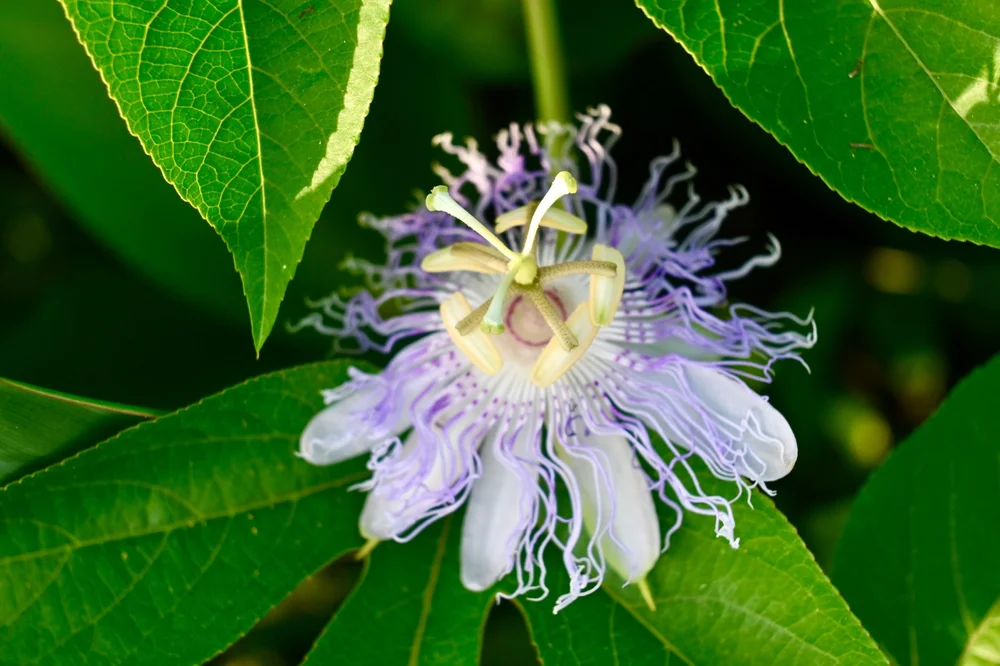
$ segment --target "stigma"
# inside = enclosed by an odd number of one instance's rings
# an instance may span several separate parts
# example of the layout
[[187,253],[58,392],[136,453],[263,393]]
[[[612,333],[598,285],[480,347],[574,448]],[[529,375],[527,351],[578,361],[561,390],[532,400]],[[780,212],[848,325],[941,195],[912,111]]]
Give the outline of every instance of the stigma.
[[[455,201],[443,185],[433,189],[426,199],[427,210],[447,213],[476,232],[486,243],[459,242],[428,255],[421,263],[421,268],[430,273],[463,271],[500,276],[493,296],[473,308],[462,292],[456,292],[441,304],[440,310],[444,326],[455,345],[475,366],[488,375],[495,375],[503,366],[505,360],[490,337],[505,333],[504,313],[506,306],[509,324],[519,311],[518,319],[525,321],[524,308],[533,307],[537,316],[528,315],[528,320],[541,320],[552,334],[532,366],[531,381],[541,388],[549,386],[571,368],[585,353],[601,328],[610,324],[620,304],[625,285],[626,269],[624,259],[618,250],[607,245],[593,244],[591,259],[570,261],[544,266],[538,264],[538,236],[541,226],[574,235],[586,234],[588,227],[586,221],[554,205],[564,196],[577,193],[577,182],[569,172],[563,171],[556,175],[551,186],[541,200],[507,212],[495,218],[495,233]],[[568,314],[552,281],[571,275],[589,276],[589,297]],[[527,224],[520,252],[510,248],[496,235]],[[517,331],[510,331],[517,341],[525,340]]]

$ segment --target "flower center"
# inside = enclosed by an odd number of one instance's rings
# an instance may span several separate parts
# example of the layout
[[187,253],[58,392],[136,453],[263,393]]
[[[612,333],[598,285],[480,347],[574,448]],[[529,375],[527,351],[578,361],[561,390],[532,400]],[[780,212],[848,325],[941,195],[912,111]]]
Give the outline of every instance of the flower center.
[[[444,328],[455,344],[473,364],[488,375],[497,374],[503,365],[504,356],[491,339],[495,339],[508,355],[519,362],[532,361],[531,381],[541,388],[549,386],[579,360],[596,336],[599,329],[610,324],[621,300],[625,284],[626,268],[621,253],[612,247],[595,244],[591,260],[576,260],[540,267],[537,262],[536,239],[541,226],[568,233],[583,234],[587,229],[586,222],[568,212],[552,207],[560,197],[577,192],[577,183],[569,172],[563,171],[555,176],[553,184],[540,201],[502,214],[495,221],[496,233],[502,233],[514,227],[527,225],[520,253],[506,246],[499,237],[452,199],[446,186],[435,187],[426,199],[427,210],[444,212],[461,221],[485,240],[487,244],[460,242],[427,255],[421,261],[421,268],[429,273],[463,271],[498,275],[499,279],[494,295],[473,310],[461,290],[442,301],[440,308]],[[569,275],[587,275],[591,278],[589,299],[578,305],[568,317],[566,305],[550,282]]]
[[[528,347],[537,348],[545,346],[553,336],[552,329],[539,310],[522,295],[518,294],[511,301],[504,321],[507,330],[517,342]],[[556,309],[561,319],[565,320],[567,315],[565,306],[557,291],[553,289],[546,289],[545,293]]]

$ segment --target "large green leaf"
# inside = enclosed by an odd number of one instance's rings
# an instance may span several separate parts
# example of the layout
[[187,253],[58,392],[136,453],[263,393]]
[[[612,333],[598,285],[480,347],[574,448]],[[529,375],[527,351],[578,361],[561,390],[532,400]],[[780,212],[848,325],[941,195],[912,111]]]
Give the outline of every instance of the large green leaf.
[[773,0],[636,0],[652,21],[672,34],[707,71],[735,105],[791,149],[795,156],[846,198],[904,227],[937,236],[1000,246],[1000,169],[995,169],[1000,150],[997,120],[1000,116],[1000,16],[991,0],[836,0],[820,3]]
[[[557,614],[552,614],[551,601],[538,603],[529,601],[519,603],[529,623],[531,634],[540,659],[544,666],[604,666],[608,664],[627,664],[631,666],[666,666],[683,662],[656,636],[641,624],[638,618],[607,593],[599,592],[578,600]],[[557,562],[553,562],[552,594],[561,594],[568,590],[567,579],[562,575]]]
[[481,648],[481,633],[493,597],[489,594],[473,594],[462,588],[458,575],[459,524],[449,517],[419,536],[413,542],[380,544],[371,555],[363,578],[308,656],[307,664],[409,664],[413,666],[450,666],[477,663]]
[[341,176],[359,138],[377,80],[390,0],[329,0],[309,3],[296,0],[222,0],[218,2],[119,0],[62,0],[68,15],[131,130],[182,197],[196,207],[228,244],[244,283],[255,344],[260,348],[273,326],[280,303],[315,221]]
[[[622,587],[620,580],[608,579],[603,592],[582,598],[555,617],[530,604],[524,605],[545,664],[612,664],[616,655],[623,663],[652,664],[668,663],[665,653],[672,652],[680,663],[704,665],[725,664],[764,665],[885,664],[885,659],[817,565],[797,534],[768,498],[756,494],[751,508],[742,502],[733,507],[740,546],[734,551],[725,540],[715,537],[712,519],[689,515],[648,577],[657,610],[648,610],[634,586]],[[700,468],[697,476],[705,493],[730,495],[733,487]],[[558,569],[550,568],[550,575],[559,576]]]
[[872,477],[857,497],[836,554],[833,577],[858,616],[885,650],[900,664],[955,664],[964,654],[964,666],[998,663],[1000,588],[1000,572],[995,563],[1000,547],[1000,475],[996,400],[1000,392],[1000,356],[962,381],[934,416],[904,442]]
[[[715,536],[712,519],[689,515],[648,579],[656,602],[656,611],[649,611],[633,587],[622,588],[621,580],[609,579],[603,590],[581,598],[555,616],[552,603],[568,586],[560,562],[551,560],[547,581],[551,593],[544,601],[517,600],[527,619],[540,658],[544,665],[662,664],[821,665],[828,664],[881,665],[887,662],[817,565],[793,529],[765,496],[754,496],[754,510],[742,503],[735,510],[741,545],[737,551]],[[316,663],[333,663],[336,656],[346,663],[379,663],[475,664],[482,616],[495,591],[511,588],[511,581],[503,581],[493,591],[477,594],[465,591],[459,583],[457,523],[407,544],[378,545],[365,578],[311,654]],[[733,487],[702,470],[698,478],[705,492],[725,494]]]
[[38,2],[4,2],[0,4],[0,127],[37,173],[75,215],[76,219],[132,268],[175,293],[217,313],[223,311],[232,319],[245,317],[246,308],[241,302],[239,279],[223,245],[194,208],[183,202],[127,130],[97,73],[78,42],[58,2],[47,0]]
[[341,553],[361,545],[355,524],[362,497],[345,489],[364,476],[360,464],[318,469],[295,457],[298,436],[308,419],[322,406],[320,390],[343,382],[347,366],[333,362],[302,367],[257,378],[181,411],[128,431],[0,491],[0,659],[2,664],[199,664],[230,644],[305,577]]
[[157,416],[156,411],[111,403],[90,400],[0,378],[0,483],[8,480],[15,475],[58,456],[65,457],[137,423]]

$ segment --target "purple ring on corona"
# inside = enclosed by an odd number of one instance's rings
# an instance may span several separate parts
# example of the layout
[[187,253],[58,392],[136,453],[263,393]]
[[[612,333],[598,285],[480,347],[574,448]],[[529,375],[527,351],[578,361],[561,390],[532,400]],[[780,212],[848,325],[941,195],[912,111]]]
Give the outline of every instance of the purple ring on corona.
[[[731,504],[790,472],[798,455],[795,437],[785,418],[745,382],[770,382],[775,360],[794,359],[817,341],[814,320],[727,302],[727,283],[779,260],[781,248],[772,236],[768,252],[727,271],[716,267],[717,256],[745,239],[716,238],[727,213],[749,201],[743,188],[733,188],[726,201],[702,203],[691,187],[695,169],[679,163],[679,150],[651,162],[648,181],[633,205],[615,203],[617,170],[609,152],[621,132],[603,106],[580,115],[578,125],[511,126],[497,135],[498,159],[491,163],[472,140],[459,147],[447,133],[434,141],[466,167],[458,176],[436,167],[445,184],[434,189],[421,209],[395,217],[362,220],[387,238],[387,263],[352,262],[369,280],[371,289],[347,299],[332,295],[292,329],[308,327],[335,338],[335,347],[393,354],[379,375],[352,370],[350,382],[323,393],[328,406],[311,420],[301,438],[300,456],[322,466],[367,453],[372,477],[358,486],[368,494],[359,529],[370,542],[410,539],[434,521],[466,505],[461,546],[461,578],[466,588],[483,591],[513,571],[513,583],[504,596],[546,596],[546,554],[555,549],[569,579],[569,590],[556,601],[555,611],[600,586],[609,568],[654,604],[646,577],[687,512],[714,517],[716,534],[738,548]],[[705,494],[696,478],[694,460],[734,486],[731,498]],[[673,516],[660,524],[656,500]]]

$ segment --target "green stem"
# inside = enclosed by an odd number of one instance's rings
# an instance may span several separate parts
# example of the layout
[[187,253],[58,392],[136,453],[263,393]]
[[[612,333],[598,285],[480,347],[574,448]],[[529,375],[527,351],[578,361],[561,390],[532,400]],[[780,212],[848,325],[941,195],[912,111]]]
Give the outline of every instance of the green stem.
[[554,0],[523,0],[523,8],[536,102],[538,120],[568,122],[570,117],[565,69],[561,48]]

